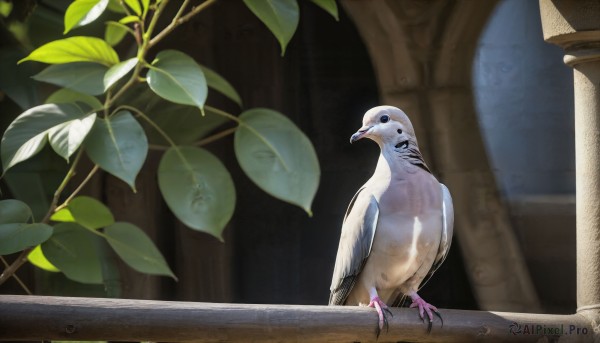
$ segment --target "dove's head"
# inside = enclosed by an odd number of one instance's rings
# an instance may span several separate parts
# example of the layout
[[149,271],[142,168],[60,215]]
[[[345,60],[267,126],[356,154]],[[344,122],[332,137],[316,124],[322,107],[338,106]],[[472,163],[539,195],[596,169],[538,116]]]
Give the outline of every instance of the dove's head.
[[397,148],[404,149],[408,148],[409,142],[417,146],[417,142],[413,127],[407,115],[401,110],[392,106],[379,106],[371,109],[366,112],[363,118],[363,125],[350,139],[351,143],[365,137],[375,141],[381,147],[390,144]]

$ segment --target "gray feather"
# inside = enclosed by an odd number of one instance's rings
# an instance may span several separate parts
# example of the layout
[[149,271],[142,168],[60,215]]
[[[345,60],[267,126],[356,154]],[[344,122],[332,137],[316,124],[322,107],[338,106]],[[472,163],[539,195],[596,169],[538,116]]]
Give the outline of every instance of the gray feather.
[[379,213],[379,209],[377,201],[371,194],[364,192],[365,188],[363,186],[355,195],[351,201],[346,213],[343,224],[332,280],[329,305],[343,305],[345,302],[356,281],[357,276],[361,272],[370,253],[377,225]]

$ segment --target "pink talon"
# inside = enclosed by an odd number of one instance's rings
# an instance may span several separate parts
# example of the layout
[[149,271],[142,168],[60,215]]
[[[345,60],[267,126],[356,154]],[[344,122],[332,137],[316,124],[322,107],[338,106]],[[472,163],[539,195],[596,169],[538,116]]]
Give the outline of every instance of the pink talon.
[[387,305],[376,295],[367,306],[375,308],[378,314],[379,319],[379,323],[377,333],[377,338],[381,331],[385,327],[387,331],[389,328],[387,318],[384,311],[388,313],[393,316]]

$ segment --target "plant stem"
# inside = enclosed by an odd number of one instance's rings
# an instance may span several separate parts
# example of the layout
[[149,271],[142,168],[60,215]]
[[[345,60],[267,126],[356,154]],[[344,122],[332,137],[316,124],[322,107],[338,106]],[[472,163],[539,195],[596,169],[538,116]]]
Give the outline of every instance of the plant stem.
[[15,276],[15,272],[25,263],[27,262],[27,257],[29,253],[33,250],[33,246],[22,251],[15,261],[0,274],[0,285],[1,285],[8,280],[11,276]]
[[151,119],[144,114],[144,113],[137,109],[133,107],[129,106],[121,106],[118,108],[123,108],[128,109],[135,112],[143,119],[149,123],[172,147],[177,147],[177,145],[166,132],[163,131],[162,128]]
[[217,140],[227,136],[233,133],[237,130],[238,127],[232,127],[208,137],[203,139],[199,141],[194,144],[196,146],[203,146],[213,142]]
[[214,107],[209,106],[205,106],[205,109],[209,111],[213,112],[217,114],[225,117],[239,124],[243,124],[241,120],[237,117],[229,113]]
[[[30,290],[20,278],[16,274],[12,274],[15,279],[23,289],[28,295],[32,295],[32,293]],[[10,267],[6,260],[5,261],[4,257],[0,256],[0,259],[6,268]]]
[[216,0],[206,0],[201,4],[193,8],[189,13],[184,16],[181,16],[184,8],[187,7],[189,0],[186,0],[183,4],[171,23],[158,34],[150,40],[149,44],[149,48],[155,45],[180,25],[190,20],[194,16],[212,4],[216,2]]
[[41,222],[43,223],[47,223],[57,207],[60,196],[66,187],[68,183],[75,174],[76,167],[80,160],[83,154],[83,149],[79,149],[79,150],[68,171],[63,180],[55,192],[50,207],[45,216]]
[[148,45],[151,36],[160,16],[164,10],[169,1],[170,0],[163,0],[155,12],[146,31],[143,36],[143,42],[142,49],[144,52],[148,49]]
[[99,166],[96,164],[90,171],[86,177],[78,186],[69,196],[62,204],[55,209],[57,211],[67,206],[70,201],[81,191],[99,169]]

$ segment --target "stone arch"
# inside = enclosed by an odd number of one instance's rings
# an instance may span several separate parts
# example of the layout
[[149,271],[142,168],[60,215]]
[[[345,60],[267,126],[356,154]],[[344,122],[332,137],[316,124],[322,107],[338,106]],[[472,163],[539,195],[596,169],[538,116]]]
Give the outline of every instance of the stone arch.
[[500,196],[487,158],[476,115],[471,86],[471,71],[477,40],[496,2],[459,0],[450,2],[441,0],[427,2],[410,0],[368,2],[356,0],[343,0],[342,4],[356,25],[368,48],[377,75],[381,102],[403,108],[411,117],[426,159],[452,192],[455,204],[457,236],[471,283],[481,309],[526,312],[540,310],[540,305],[522,254],[509,220],[508,211]]

